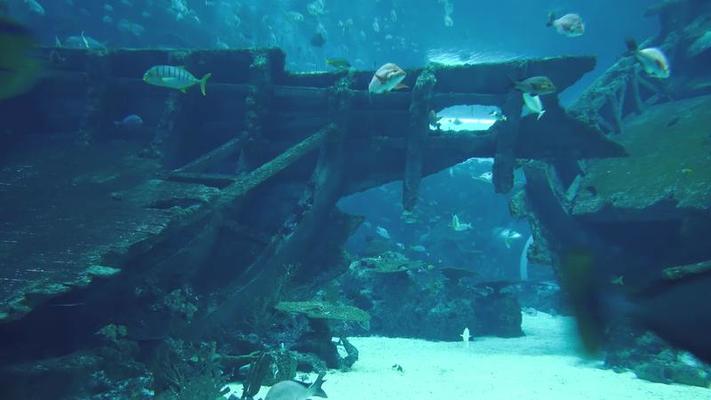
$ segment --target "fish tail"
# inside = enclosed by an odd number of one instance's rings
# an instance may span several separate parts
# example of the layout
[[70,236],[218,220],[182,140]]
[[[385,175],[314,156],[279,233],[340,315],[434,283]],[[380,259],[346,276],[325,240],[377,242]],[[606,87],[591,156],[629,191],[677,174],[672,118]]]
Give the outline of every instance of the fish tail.
[[578,332],[584,351],[590,355],[596,354],[603,343],[605,322],[605,308],[604,298],[594,276],[595,272],[594,257],[591,251],[587,249],[571,249],[563,254],[559,271],[561,282],[561,287],[567,294],[573,314],[576,318]]
[[630,53],[635,53],[638,49],[638,45],[635,39],[631,38],[627,38],[625,41],[627,49]]
[[206,94],[206,88],[207,80],[213,75],[210,73],[208,73],[204,75],[200,81],[200,87],[202,95],[205,96]]
[[328,397],[324,390],[321,387],[324,382],[324,378],[325,374],[324,372],[320,372],[315,382],[308,388],[308,392],[309,392],[311,397],[312,396],[326,398]]
[[546,24],[547,27],[549,27],[553,26],[553,24],[556,18],[556,16],[554,12],[549,12],[548,15],[548,20]]

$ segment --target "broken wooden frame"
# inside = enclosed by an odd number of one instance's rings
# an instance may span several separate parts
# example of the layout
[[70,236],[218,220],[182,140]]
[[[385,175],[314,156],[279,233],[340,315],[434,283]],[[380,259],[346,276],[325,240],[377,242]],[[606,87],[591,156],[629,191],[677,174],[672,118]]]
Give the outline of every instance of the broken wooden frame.
[[[219,227],[226,212],[238,212],[245,198],[277,177],[307,184],[301,197],[305,207],[276,235],[270,239],[255,260],[235,282],[226,282],[224,302],[207,320],[218,323],[283,272],[286,264],[299,262],[300,252],[319,242],[320,235],[345,236],[349,223],[341,216],[334,217],[336,201],[343,196],[401,178],[404,183],[403,208],[414,208],[421,178],[473,157],[494,157],[495,190],[502,192],[510,190],[517,159],[555,160],[619,156],[625,152],[591,126],[566,114],[553,95],[543,99],[548,110],[544,119],[520,118],[520,94],[513,89],[512,80],[535,75],[548,75],[562,91],[595,66],[593,57],[564,57],[473,65],[451,66],[434,65],[409,71],[405,82],[413,90],[372,96],[366,89],[373,72],[363,71],[299,74],[285,72],[283,52],[275,50],[188,51],[119,50],[106,52],[64,49],[46,49],[51,74],[36,90],[6,107],[2,112],[22,110],[38,117],[30,121],[2,118],[28,134],[40,134],[50,127],[66,132],[80,131],[83,143],[100,142],[118,116],[138,109],[155,136],[153,145],[168,168],[164,185],[152,184],[153,196],[173,198],[183,185],[187,192],[201,193],[185,211],[161,206],[152,211],[157,217],[156,230],[137,236],[123,234],[120,249],[106,236],[106,254],[92,254],[91,261],[122,269],[150,253],[153,249],[182,235],[199,234],[207,237]],[[498,105],[510,117],[484,132],[441,132],[430,129],[430,113],[458,104]],[[147,85],[140,79],[147,68],[157,64],[183,65],[196,75],[212,72],[205,97],[193,90],[187,94]],[[135,208],[175,204],[158,198],[144,205],[146,188],[141,185],[120,195],[127,207],[120,218],[128,218]],[[47,283],[66,283],[72,274],[80,276],[86,268],[77,248],[75,265],[68,265],[62,274],[46,273]],[[18,285],[1,298],[21,298],[32,287]],[[324,230],[334,219],[343,218],[342,232]],[[35,301],[26,308],[12,310],[11,319],[19,318],[39,303]],[[109,226],[114,223],[111,212],[93,222]],[[3,275],[15,276],[19,265],[1,269]]]

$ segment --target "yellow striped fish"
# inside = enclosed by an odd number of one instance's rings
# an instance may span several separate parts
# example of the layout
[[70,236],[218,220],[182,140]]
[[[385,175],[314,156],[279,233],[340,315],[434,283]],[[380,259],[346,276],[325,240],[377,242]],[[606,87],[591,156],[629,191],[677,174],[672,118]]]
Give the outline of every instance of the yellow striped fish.
[[206,95],[206,86],[207,80],[211,77],[211,73],[208,73],[199,80],[182,66],[156,65],[147,70],[143,77],[144,82],[152,85],[180,90],[181,92],[186,93],[187,89],[199,83],[202,95]]

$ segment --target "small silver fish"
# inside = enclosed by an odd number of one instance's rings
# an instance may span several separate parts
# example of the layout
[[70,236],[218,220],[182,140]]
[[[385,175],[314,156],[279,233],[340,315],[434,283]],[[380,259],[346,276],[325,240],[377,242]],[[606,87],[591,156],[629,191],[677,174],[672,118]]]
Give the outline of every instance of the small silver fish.
[[391,63],[386,63],[377,70],[372,78],[368,88],[370,93],[376,94],[388,92],[395,89],[406,88],[407,86],[401,84],[406,76],[406,72],[401,68],[395,64]]
[[183,67],[179,66],[161,65],[151,67],[144,75],[143,79],[146,83],[157,86],[180,90],[181,92],[186,93],[188,88],[199,84],[202,95],[206,95],[206,83],[212,74],[208,73],[199,80]]
[[490,171],[486,171],[488,172],[485,172],[476,177],[473,177],[473,179],[479,180],[487,183],[491,183],[493,180],[493,173]]
[[138,115],[135,114],[131,114],[118,121],[114,121],[114,125],[118,127],[123,127],[127,128],[138,127],[142,126],[144,122],[142,118]]
[[558,33],[570,37],[577,37],[583,35],[585,32],[585,26],[582,18],[577,14],[573,13],[567,14],[557,19],[554,13],[550,13],[547,25],[549,27],[554,27]]
[[377,226],[376,229],[376,233],[381,237],[385,239],[391,239],[391,237],[387,229],[383,227],[379,226]]
[[423,253],[427,252],[427,250],[425,246],[421,245],[413,245],[415,246],[411,246],[410,249],[416,252]]
[[63,44],[58,37],[55,37],[55,45],[58,47],[72,48],[79,49],[84,49],[105,50],[106,46],[102,43],[95,39],[90,36],[86,35],[83,30],[80,35],[76,36],[71,36],[67,37]]
[[525,107],[532,113],[537,114],[537,118],[539,121],[544,114],[545,110],[541,100],[539,96],[532,96],[526,92],[522,94]]
[[512,229],[507,228],[503,229],[498,228],[494,230],[497,231],[497,236],[502,240],[503,240],[506,247],[510,248],[513,241],[520,239],[522,236],[520,233]]
[[453,214],[452,216],[450,225],[454,231],[459,232],[466,231],[472,229],[472,227],[471,223],[462,223],[459,218],[456,214]]

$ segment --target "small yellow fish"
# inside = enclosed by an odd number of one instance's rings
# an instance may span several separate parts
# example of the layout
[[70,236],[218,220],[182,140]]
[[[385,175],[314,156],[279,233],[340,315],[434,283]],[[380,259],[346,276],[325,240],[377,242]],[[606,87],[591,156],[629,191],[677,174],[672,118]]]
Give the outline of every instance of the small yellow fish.
[[689,168],[682,168],[681,171],[683,174],[689,174],[693,173],[693,169]]
[[534,76],[514,83],[515,88],[524,93],[534,96],[545,95],[555,93],[557,89],[553,82],[546,76]]
[[199,80],[183,67],[179,66],[161,65],[151,67],[144,75],[143,79],[146,83],[157,86],[180,90],[181,92],[186,93],[187,89],[195,85],[199,84],[202,95],[206,95],[206,83],[212,74],[208,73]]
[[325,61],[326,64],[338,70],[346,70],[351,68],[351,64],[346,59],[342,58],[327,58]]
[[620,275],[620,276],[613,277],[611,280],[611,284],[619,286],[623,286],[624,284],[624,276]]

